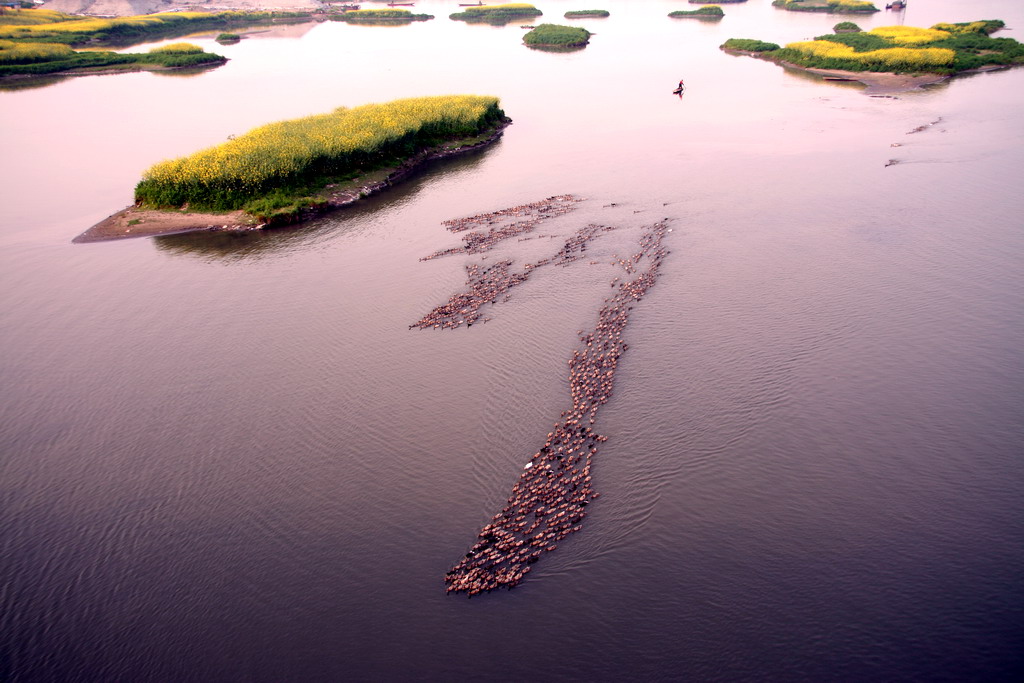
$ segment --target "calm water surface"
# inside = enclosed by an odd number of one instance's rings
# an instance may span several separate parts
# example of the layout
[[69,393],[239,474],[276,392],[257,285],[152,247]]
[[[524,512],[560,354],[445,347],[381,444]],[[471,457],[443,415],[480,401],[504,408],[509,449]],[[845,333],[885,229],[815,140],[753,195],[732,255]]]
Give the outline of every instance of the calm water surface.
[[[530,680],[1018,680],[1024,642],[1024,463],[1024,267],[1024,69],[979,75],[887,100],[716,49],[729,36],[789,42],[825,33],[843,16],[782,13],[763,0],[728,7],[721,23],[667,20],[679,2],[609,0],[610,19],[579,22],[597,33],[585,51],[555,55],[525,49],[519,27],[469,26],[446,19],[456,4],[429,0],[416,6],[438,19],[397,29],[325,24],[274,31],[222,48],[206,36],[194,41],[232,58],[223,69],[188,77],[139,74],[71,79],[50,86],[0,92],[0,307],[0,543],[0,679],[29,681]],[[399,97],[456,92],[497,94],[514,122],[499,145],[474,156],[439,164],[392,192],[303,228],[241,237],[198,235],[72,246],[72,237],[129,202],[143,169],[271,121]],[[541,561],[521,588],[471,599],[444,595],[443,575],[466,550],[569,401],[566,361],[609,290],[614,254],[629,254],[641,226],[665,217],[673,224],[662,278],[633,312],[613,398],[601,414],[600,431],[609,436],[594,465],[597,500],[583,530]],[[462,286],[469,258],[418,259],[459,242],[440,221],[565,193],[585,197],[580,209],[538,229],[555,239],[505,244],[493,254],[524,263],[589,221],[615,226],[573,267],[540,270],[481,326],[447,332],[410,332],[407,326]],[[911,26],[996,17],[1024,31],[1024,6],[1014,0],[916,0],[903,18]],[[538,5],[550,22],[579,5],[552,0]],[[854,18],[863,28],[898,23],[899,14]],[[690,86],[682,100],[668,94],[680,77]]]

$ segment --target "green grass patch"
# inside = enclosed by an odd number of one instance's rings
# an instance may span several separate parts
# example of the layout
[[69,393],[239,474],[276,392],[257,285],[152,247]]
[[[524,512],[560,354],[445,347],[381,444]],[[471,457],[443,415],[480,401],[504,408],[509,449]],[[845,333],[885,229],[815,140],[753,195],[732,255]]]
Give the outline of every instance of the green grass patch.
[[591,33],[584,28],[550,24],[541,24],[524,35],[523,41],[527,45],[533,47],[580,47],[588,44]]
[[671,18],[688,18],[719,19],[724,17],[724,11],[719,5],[709,5],[693,10],[679,10],[671,12],[667,15]]
[[542,11],[531,4],[521,3],[513,3],[500,5],[488,5],[477,7],[467,7],[462,11],[449,15],[449,19],[473,23],[488,23],[498,25],[503,25],[513,20],[543,15]]
[[416,21],[425,21],[433,19],[434,15],[424,14],[415,14],[408,10],[400,9],[363,9],[347,11],[330,15],[330,20],[351,23],[410,23]]
[[578,18],[604,18],[610,16],[610,12],[606,10],[579,10],[575,11],[569,11],[564,14],[564,17],[569,19]]
[[872,13],[880,11],[874,4],[865,0],[773,0],[772,5],[788,11],[795,11],[816,12],[845,14]]
[[863,31],[855,22],[844,21],[836,24],[833,28],[834,33],[857,33]]
[[241,36],[235,33],[225,32],[218,35],[215,40],[219,43],[233,43],[241,41]]
[[777,44],[754,39],[750,39],[730,38],[721,46],[721,49],[756,53],[776,51],[781,47]]
[[[148,53],[118,53],[107,51],[76,52],[64,45],[43,44],[47,47],[67,49],[68,53],[60,52],[47,59],[38,58],[33,61],[5,61],[1,58],[6,51],[0,49],[0,77],[49,75],[70,72],[109,70],[135,70],[155,67],[180,69],[185,68],[218,66],[228,61],[222,56],[206,52],[197,47],[197,51],[181,50],[160,51],[158,49]],[[32,44],[18,44],[24,48]]]
[[182,158],[162,162],[149,169],[135,188],[135,200],[158,208],[172,208],[188,204],[191,209],[217,211],[243,209],[262,219],[277,214],[285,215],[325,201],[318,194],[328,184],[381,168],[396,166],[424,150],[452,141],[476,136],[502,123],[505,119],[497,98],[487,96],[455,95],[404,99],[382,104],[374,104],[262,126],[225,143]]

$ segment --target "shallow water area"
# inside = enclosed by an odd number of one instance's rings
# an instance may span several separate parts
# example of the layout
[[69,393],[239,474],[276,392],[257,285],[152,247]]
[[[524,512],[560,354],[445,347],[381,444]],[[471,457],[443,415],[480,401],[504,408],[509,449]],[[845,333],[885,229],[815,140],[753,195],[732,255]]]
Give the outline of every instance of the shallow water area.
[[[721,22],[671,21],[678,0],[610,0],[608,19],[562,21],[569,2],[538,3],[546,21],[582,26],[595,33],[585,50],[560,55],[529,50],[520,41],[525,29],[450,22],[456,4],[427,0],[414,8],[438,18],[401,27],[305,24],[219,46],[208,36],[188,40],[231,59],[220,69],[178,78],[148,73],[73,78],[36,88],[0,91],[0,286],[0,380],[0,558],[0,678],[7,680],[831,680],[1017,680],[1024,528],[1021,518],[1024,371],[1019,169],[1024,167],[1024,69],[973,75],[889,99],[716,49],[730,36],[789,42],[824,34],[848,16],[781,12],[764,0],[725,5]],[[496,145],[467,157],[437,162],[394,190],[303,226],[242,235],[198,234],[73,246],[81,231],[131,202],[133,186],[145,168],[269,122],[389,99],[449,93],[494,94],[514,122]],[[643,227],[665,219],[671,227],[658,283],[633,309],[593,467],[594,500],[582,529],[543,557],[516,589],[467,598],[445,595],[444,574],[468,551],[569,402],[568,363]],[[616,227],[592,239],[584,259],[536,271],[469,329],[410,331],[409,326],[465,286],[467,265],[511,259],[516,269],[555,253],[569,235],[591,223]],[[483,254],[420,259],[463,242],[441,222],[570,193],[584,199],[577,208]],[[852,20],[864,27],[1002,18],[1018,40],[1024,13],[1018,2],[938,0]],[[681,77],[688,86],[682,98],[669,94]]]

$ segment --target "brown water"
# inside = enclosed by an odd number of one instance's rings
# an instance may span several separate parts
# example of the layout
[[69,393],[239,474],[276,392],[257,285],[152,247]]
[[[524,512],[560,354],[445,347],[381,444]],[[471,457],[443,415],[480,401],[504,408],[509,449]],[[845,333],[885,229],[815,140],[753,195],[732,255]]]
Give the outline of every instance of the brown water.
[[[395,29],[327,24],[217,46],[207,37],[195,41],[232,59],[221,69],[185,78],[140,74],[70,79],[45,87],[0,92],[0,287],[0,379],[0,634],[0,678],[20,680],[808,680],[1014,680],[1021,672],[1024,444],[1023,197],[1024,69],[979,75],[887,100],[716,49],[729,36],[792,42],[824,33],[845,17],[780,12],[763,0],[728,7],[721,23],[671,21],[672,0],[611,1],[609,19],[578,22],[597,33],[585,51],[556,55],[525,49],[519,27],[469,26],[446,19],[455,3],[418,2],[436,20]],[[216,143],[262,123],[397,97],[452,93],[497,94],[514,122],[498,145],[475,156],[438,164],[399,189],[300,229],[238,237],[203,235],[73,246],[72,237],[130,202],[133,184],[151,163]],[[664,218],[672,227],[658,283],[632,311],[613,396],[601,413],[602,446],[593,466],[595,500],[584,527],[543,558],[517,589],[469,599],[445,595],[443,578],[496,510],[568,401],[567,364],[581,329],[592,329],[619,256],[630,254],[642,227]],[[464,286],[467,256],[418,260],[462,242],[441,221],[570,193],[586,200],[537,230],[555,238],[503,244],[489,258],[536,262],[589,222],[618,228],[594,240],[586,260],[537,272],[471,329],[411,331],[407,327]],[[907,25],[998,17],[1021,31],[1024,8],[1013,0],[919,0],[904,13]],[[864,28],[899,22],[900,14],[853,18]],[[539,3],[549,22],[579,5]],[[668,94],[680,77],[689,85],[682,100]]]

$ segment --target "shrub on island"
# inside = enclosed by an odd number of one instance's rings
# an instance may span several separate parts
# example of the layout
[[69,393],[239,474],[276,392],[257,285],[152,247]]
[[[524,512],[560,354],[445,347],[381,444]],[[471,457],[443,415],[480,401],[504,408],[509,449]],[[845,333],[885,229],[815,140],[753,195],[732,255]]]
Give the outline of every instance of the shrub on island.
[[239,34],[231,33],[221,33],[215,38],[216,42],[223,44],[237,43],[241,40],[241,36]]
[[527,17],[540,16],[544,13],[531,4],[521,3],[513,3],[498,5],[488,5],[472,7],[466,7],[464,11],[451,14],[448,18],[471,23],[487,23],[503,25],[513,20]]
[[382,104],[373,104],[261,126],[229,141],[182,158],[160,162],[146,171],[135,190],[135,201],[159,208],[176,208],[186,204],[194,210],[245,210],[261,218],[274,214],[294,212],[318,202],[317,196],[328,183],[353,178],[361,173],[408,160],[420,152],[448,141],[480,135],[506,121],[497,97],[456,95],[404,99]]
[[844,21],[836,24],[833,28],[834,33],[852,33],[861,32],[862,30],[855,22]]
[[365,10],[351,10],[338,14],[329,15],[331,20],[349,23],[382,24],[404,24],[416,21],[425,21],[435,18],[431,14],[413,14],[410,10],[398,9],[367,9]]
[[781,48],[753,49],[747,45],[748,41],[733,39],[722,45],[722,49],[757,53],[761,57],[802,67],[854,71],[953,74],[973,69],[996,66],[1024,65],[1024,45],[1010,38],[991,38],[988,34],[1003,27],[999,20],[956,24],[938,24],[928,29],[905,26],[879,27],[866,32],[841,33],[819,36],[813,40],[791,43]]
[[203,49],[197,45],[185,42],[180,42],[152,48],[149,52],[153,54],[169,53],[174,54],[191,54],[202,53]]
[[745,39],[733,38],[728,40],[721,46],[721,49],[732,51],[757,53],[774,51],[781,48],[778,44],[752,39]]
[[679,10],[671,12],[667,15],[671,18],[685,18],[710,19],[715,20],[723,18],[725,13],[719,5],[708,5],[695,10]]
[[534,47],[575,48],[584,46],[589,42],[590,32],[583,28],[551,24],[541,24],[524,35],[523,41],[527,46]]
[[798,11],[832,13],[872,13],[881,11],[870,2],[863,0],[773,0],[772,5],[788,11]]
[[564,17],[568,19],[581,18],[604,18],[610,16],[610,12],[605,10],[580,10],[576,11],[569,11],[564,14]]

